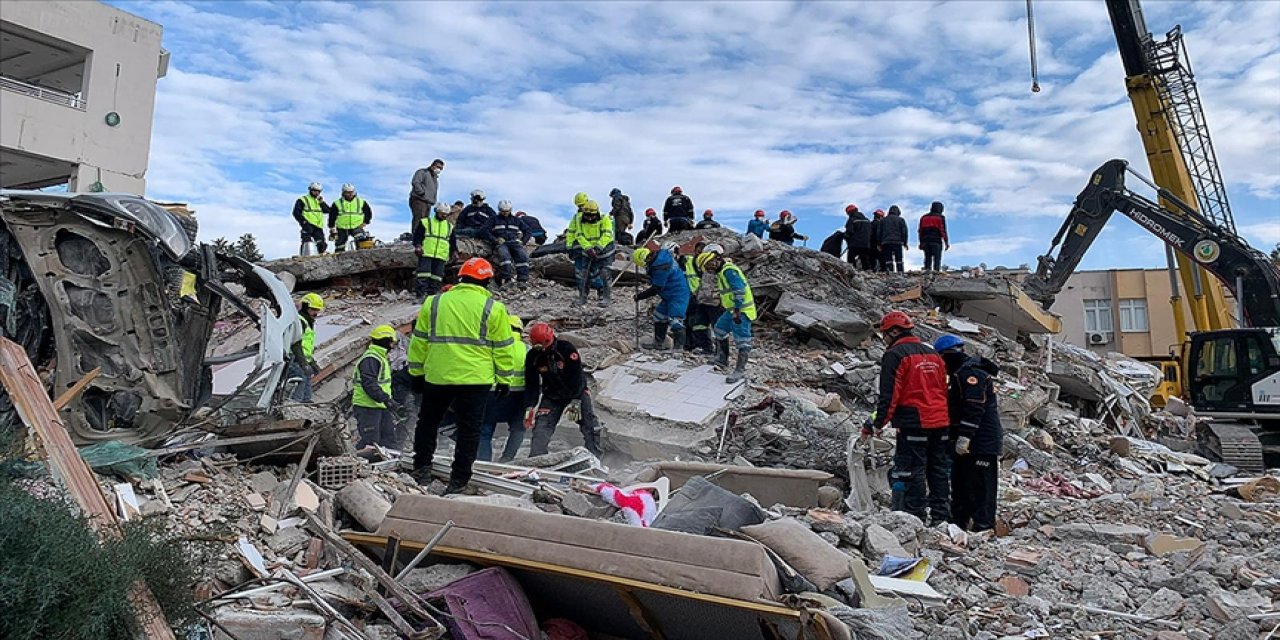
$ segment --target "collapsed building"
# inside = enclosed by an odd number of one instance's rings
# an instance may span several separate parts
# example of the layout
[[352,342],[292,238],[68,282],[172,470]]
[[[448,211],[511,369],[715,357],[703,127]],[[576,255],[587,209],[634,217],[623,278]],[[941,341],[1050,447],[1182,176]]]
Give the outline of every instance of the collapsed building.
[[[1280,623],[1279,481],[1259,470],[1239,470],[1196,454],[1194,414],[1176,406],[1156,411],[1146,402],[1160,371],[1118,355],[1105,360],[1052,340],[1059,322],[999,275],[865,273],[825,254],[713,229],[676,235],[687,251],[698,240],[719,242],[748,276],[761,312],[746,383],[730,384],[699,355],[638,349],[649,311],[621,294],[606,309],[573,304],[571,262],[552,245],[536,254],[531,288],[496,293],[524,321],[544,320],[577,346],[589,368],[608,451],[600,459],[584,451],[575,429],[558,428],[550,455],[505,464],[478,462],[473,495],[437,497],[407,476],[412,420],[401,415],[401,447],[355,457],[345,414],[351,369],[373,324],[409,327],[419,307],[409,292],[415,260],[408,244],[265,263],[295,293],[318,290],[328,302],[317,327],[315,404],[288,404],[283,388],[260,410],[262,392],[212,405],[222,427],[211,434],[172,414],[151,449],[130,447],[94,469],[123,517],[157,516],[178,534],[216,535],[222,551],[199,588],[211,636],[221,638],[759,638],[1258,638]],[[953,332],[1002,367],[997,386],[1006,434],[996,531],[970,535],[952,526],[932,527],[886,506],[893,439],[857,440],[858,428],[874,406],[882,346],[871,328],[889,308],[908,311],[925,341]],[[232,358],[265,344],[267,322],[212,310],[216,320],[199,341],[210,399],[235,397],[247,389],[281,388],[252,361]],[[654,491],[653,513],[636,514],[609,500],[601,485]],[[82,367],[64,372],[57,336],[42,353],[54,391],[83,377]],[[641,281],[623,254],[614,265],[621,287]],[[58,414],[74,435],[80,407],[69,405]],[[436,455],[437,476],[448,476],[448,456]]]

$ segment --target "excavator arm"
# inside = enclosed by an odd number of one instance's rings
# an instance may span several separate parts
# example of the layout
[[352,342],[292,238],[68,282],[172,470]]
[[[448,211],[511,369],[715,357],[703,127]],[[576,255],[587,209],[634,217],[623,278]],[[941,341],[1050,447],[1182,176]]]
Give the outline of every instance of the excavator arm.
[[1207,219],[1171,193],[1134,174],[1155,188],[1160,199],[1173,204],[1180,211],[1174,211],[1125,187],[1125,174],[1130,172],[1127,161],[1117,159],[1105,163],[1093,173],[1088,184],[1077,197],[1069,215],[1053,239],[1049,253],[1038,258],[1037,271],[1022,285],[1027,294],[1048,308],[1114,212],[1126,215],[1180,254],[1189,258],[1215,276],[1237,300],[1243,313],[1241,322],[1253,326],[1280,326],[1280,272],[1270,260],[1227,229]]

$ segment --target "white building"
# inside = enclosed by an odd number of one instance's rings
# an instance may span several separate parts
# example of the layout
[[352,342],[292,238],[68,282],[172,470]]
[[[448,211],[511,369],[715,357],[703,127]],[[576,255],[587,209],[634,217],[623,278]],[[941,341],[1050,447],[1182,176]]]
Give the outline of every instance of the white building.
[[148,163],[157,80],[166,74],[169,53],[161,47],[162,26],[98,2],[69,0],[9,1],[0,2],[0,188],[39,188],[64,184],[72,191],[107,191],[143,194]]

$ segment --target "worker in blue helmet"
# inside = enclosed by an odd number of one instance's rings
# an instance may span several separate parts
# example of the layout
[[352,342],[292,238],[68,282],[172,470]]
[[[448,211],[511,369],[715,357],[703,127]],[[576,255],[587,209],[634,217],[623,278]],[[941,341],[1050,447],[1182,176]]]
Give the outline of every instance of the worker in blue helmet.
[[969,531],[982,531],[995,528],[998,481],[998,460],[1002,450],[1003,430],[1000,420],[994,383],[1000,368],[986,357],[965,353],[965,340],[955,335],[944,335],[935,341],[934,348],[944,361],[948,375],[948,410],[955,447],[955,458],[952,468],[951,521]]

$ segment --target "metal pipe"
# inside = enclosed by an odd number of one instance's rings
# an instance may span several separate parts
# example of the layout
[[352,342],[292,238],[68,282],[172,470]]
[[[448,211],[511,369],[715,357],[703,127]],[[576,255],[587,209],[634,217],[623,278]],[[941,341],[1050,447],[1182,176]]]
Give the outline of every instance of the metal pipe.
[[398,582],[402,580],[428,556],[441,541],[447,532],[451,530],[455,525],[454,520],[447,520],[438,532],[431,538],[420,552],[393,578]]
[[1174,251],[1170,245],[1165,246],[1167,266],[1171,290],[1170,299],[1175,327],[1175,334],[1179,343],[1183,342],[1187,335],[1186,317],[1184,311]]
[[1041,90],[1038,81],[1038,66],[1032,0],[1026,0],[1026,6],[1030,54],[1032,85],[1031,89],[1033,93],[1037,93]]
[[1245,313],[1243,295],[1244,291],[1243,274],[1237,271],[1236,278],[1236,285],[1235,290],[1236,294],[1236,311],[1237,315],[1236,322],[1239,327],[1244,328],[1248,326]]

